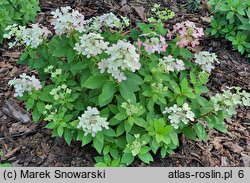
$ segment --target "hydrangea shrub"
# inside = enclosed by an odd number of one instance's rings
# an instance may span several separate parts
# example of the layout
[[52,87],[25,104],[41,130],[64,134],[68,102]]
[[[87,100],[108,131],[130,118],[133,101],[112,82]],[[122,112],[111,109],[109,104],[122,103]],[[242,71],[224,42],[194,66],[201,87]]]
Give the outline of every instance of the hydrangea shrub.
[[14,86],[16,96],[21,100],[26,101],[26,109],[31,111],[34,122],[41,120],[47,121],[46,128],[51,129],[54,137],[62,136],[69,145],[73,139],[81,141],[83,146],[91,144],[101,156],[94,157],[97,162],[96,166],[128,166],[137,158],[146,163],[153,162],[153,154],[159,153],[163,158],[172,153],[179,145],[179,135],[182,134],[192,140],[208,140],[207,130],[215,129],[226,133],[224,119],[235,113],[235,109],[239,105],[250,106],[250,94],[238,88],[230,88],[222,93],[210,97],[203,97],[209,91],[205,85],[209,80],[209,75],[213,67],[213,62],[219,62],[214,53],[204,52],[193,55],[188,49],[198,44],[198,40],[203,34],[202,29],[196,27],[194,23],[188,21],[175,25],[172,30],[166,30],[162,21],[158,21],[147,24],[137,22],[137,29],[131,29],[129,34],[122,30],[129,26],[129,20],[124,17],[119,17],[111,13],[85,20],[83,15],[69,7],[63,7],[51,13],[54,15],[52,22],[55,32],[51,39],[46,38],[49,33],[47,29],[37,25],[30,28],[8,29],[12,33],[8,33],[4,36],[8,38],[14,37],[11,46],[23,44],[27,47],[19,58],[19,64],[28,64],[29,68],[37,71],[37,76],[28,76],[24,74],[8,83]]

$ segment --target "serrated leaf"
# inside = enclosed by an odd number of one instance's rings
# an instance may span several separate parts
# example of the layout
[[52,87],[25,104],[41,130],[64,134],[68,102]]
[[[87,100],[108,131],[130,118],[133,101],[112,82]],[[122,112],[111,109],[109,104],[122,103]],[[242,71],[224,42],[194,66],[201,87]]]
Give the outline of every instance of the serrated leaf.
[[134,156],[131,154],[126,153],[124,154],[123,155],[121,160],[121,164],[126,164],[127,166],[131,164],[134,160]]
[[28,112],[34,105],[35,100],[33,98],[29,97],[26,103],[26,108]]
[[150,164],[151,161],[153,161],[153,158],[151,154],[149,153],[145,153],[147,154],[138,154],[139,159],[143,161],[145,163]]
[[103,87],[102,92],[99,97],[99,103],[102,107],[103,106],[109,103],[113,98],[113,96],[116,91],[116,87],[114,83],[112,82],[107,82]]

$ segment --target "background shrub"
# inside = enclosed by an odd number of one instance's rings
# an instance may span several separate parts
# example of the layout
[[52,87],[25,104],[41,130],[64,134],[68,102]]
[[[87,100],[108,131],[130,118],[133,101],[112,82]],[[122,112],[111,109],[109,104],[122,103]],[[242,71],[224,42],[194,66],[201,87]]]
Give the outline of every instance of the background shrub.
[[248,53],[248,57],[250,57],[250,30],[250,1],[248,0],[211,0],[207,3],[212,7],[212,10],[214,14],[213,20],[211,22],[211,26],[208,30],[212,36],[225,38],[231,42],[234,48],[240,52],[241,54]]
[[7,26],[15,23],[19,24],[24,25],[30,22],[34,22],[38,12],[40,10],[39,5],[39,1],[37,0],[1,0],[0,3],[0,44],[1,42],[2,44],[4,31]]

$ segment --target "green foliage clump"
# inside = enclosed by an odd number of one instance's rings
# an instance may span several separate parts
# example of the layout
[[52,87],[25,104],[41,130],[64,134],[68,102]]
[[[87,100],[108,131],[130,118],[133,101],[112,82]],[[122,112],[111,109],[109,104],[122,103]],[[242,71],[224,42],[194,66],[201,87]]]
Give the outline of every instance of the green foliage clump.
[[38,12],[40,10],[39,5],[39,1],[37,0],[1,0],[0,3],[0,44],[3,40],[3,37],[4,31],[7,26],[15,23],[19,24],[24,25],[30,22],[34,22]]
[[208,30],[212,36],[225,38],[231,42],[234,48],[240,52],[241,54],[248,53],[248,56],[250,56],[250,31],[249,33],[250,27],[250,1],[248,0],[211,0],[207,3],[212,7],[212,11],[214,12],[214,16],[212,21],[211,22],[211,26]]

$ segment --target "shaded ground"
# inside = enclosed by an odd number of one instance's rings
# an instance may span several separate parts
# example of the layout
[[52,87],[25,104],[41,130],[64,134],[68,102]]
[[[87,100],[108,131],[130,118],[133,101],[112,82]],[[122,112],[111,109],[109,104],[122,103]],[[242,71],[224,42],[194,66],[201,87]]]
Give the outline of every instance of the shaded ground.
[[[4,151],[5,156],[0,159],[0,162],[11,162],[15,166],[94,166],[94,161],[93,157],[97,154],[91,146],[81,147],[81,144],[76,142],[69,146],[60,138],[52,138],[50,131],[44,128],[45,123],[27,123],[25,124],[6,115],[0,110],[0,150]],[[250,166],[250,108],[240,108],[237,115],[230,119],[226,120],[228,128],[228,134],[223,134],[214,130],[209,132],[209,140],[206,142],[196,142],[180,137],[181,141],[180,148],[176,150],[174,154],[162,159],[157,155],[154,162],[149,166]],[[208,86],[212,94],[220,92],[226,86],[239,86],[250,92],[250,60],[245,58],[234,52],[228,43],[220,40],[204,39],[201,45],[193,51],[206,50],[211,50],[217,53],[220,61],[212,73]],[[41,0],[41,7],[42,11],[37,21],[45,24],[47,23],[49,13],[57,7],[62,6],[69,5],[82,11],[86,17],[94,16],[110,10],[117,13],[128,16],[134,22],[140,19],[145,19],[146,11],[153,1],[141,0],[126,1],[126,0],[117,1],[113,0],[98,1],[90,0],[71,0],[65,1],[57,0]],[[4,106],[6,100],[13,96],[10,90],[7,86],[9,80],[23,72],[30,72],[25,66],[15,65],[20,52],[19,50],[8,50],[5,44],[0,47],[0,108]],[[200,25],[207,26],[207,6],[204,4],[201,11],[195,14],[190,14],[185,8],[187,4],[185,0],[169,4],[167,0],[161,2],[169,6],[177,12],[177,16],[172,23],[187,19],[195,22]],[[147,166],[143,163],[137,161],[132,166]],[[146,7],[144,12],[142,7]],[[24,106],[20,102],[19,106]]]

